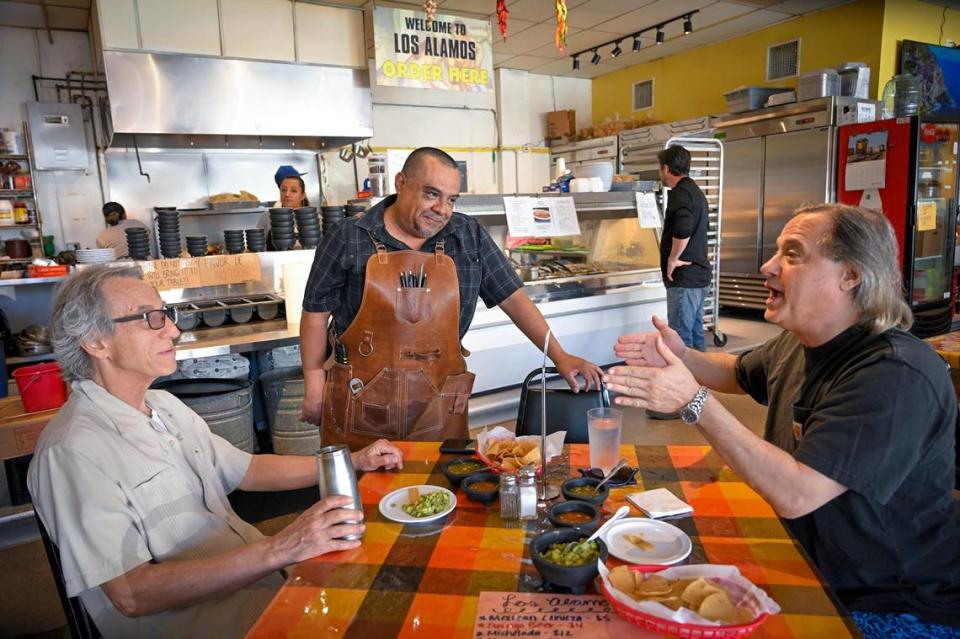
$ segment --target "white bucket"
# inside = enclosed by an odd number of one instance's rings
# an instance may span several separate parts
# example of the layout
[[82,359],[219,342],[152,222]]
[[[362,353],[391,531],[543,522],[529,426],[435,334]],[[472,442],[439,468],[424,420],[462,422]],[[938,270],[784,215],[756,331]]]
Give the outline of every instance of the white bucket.
[[304,294],[312,263],[307,261],[285,263],[282,268],[282,279],[284,295],[285,312],[288,325],[292,324],[299,325],[301,317]]

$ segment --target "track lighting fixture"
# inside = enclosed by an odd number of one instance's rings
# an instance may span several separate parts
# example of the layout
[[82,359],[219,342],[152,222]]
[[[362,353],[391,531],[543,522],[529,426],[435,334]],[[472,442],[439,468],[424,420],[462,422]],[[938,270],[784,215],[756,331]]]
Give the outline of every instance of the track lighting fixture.
[[662,29],[662,25],[657,27],[657,28],[655,41],[657,45],[662,45],[665,41],[665,35]]
[[620,46],[620,41],[617,41],[614,48],[613,48],[611,52],[611,57],[615,58],[622,54],[622,50]]
[[598,65],[601,61],[601,57],[598,53],[596,48],[594,49],[593,50],[593,55],[591,59],[591,63],[594,65]]
[[639,52],[643,45],[641,38],[645,33],[650,34],[655,32],[654,41],[657,45],[662,45],[666,40],[664,28],[675,22],[682,22],[682,33],[688,34],[693,32],[692,17],[700,10],[694,10],[636,31],[631,34],[621,35],[614,39],[594,45],[587,49],[571,53],[573,70],[581,69],[579,56],[591,53],[590,62],[594,65],[598,65],[602,60],[599,50],[611,45],[610,55],[615,58],[621,55],[624,51],[621,45],[625,39],[632,38],[632,52]]
[[690,34],[693,30],[692,20],[692,16],[689,14],[684,17],[683,26],[683,31],[684,35]]
[[641,48],[641,40],[639,34],[634,34],[633,38],[632,52],[638,52]]
[[573,56],[573,60],[572,65],[573,70],[579,70],[580,68],[580,61],[578,56]]

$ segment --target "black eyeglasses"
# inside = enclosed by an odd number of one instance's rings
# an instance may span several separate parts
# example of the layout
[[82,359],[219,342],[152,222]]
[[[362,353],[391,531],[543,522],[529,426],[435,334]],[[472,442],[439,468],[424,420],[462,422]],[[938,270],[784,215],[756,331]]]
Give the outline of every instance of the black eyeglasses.
[[118,323],[142,320],[146,320],[149,327],[154,330],[159,330],[165,327],[165,319],[169,319],[175,325],[178,319],[178,315],[176,307],[165,307],[159,309],[154,309],[138,314],[114,318],[110,320],[114,323]]

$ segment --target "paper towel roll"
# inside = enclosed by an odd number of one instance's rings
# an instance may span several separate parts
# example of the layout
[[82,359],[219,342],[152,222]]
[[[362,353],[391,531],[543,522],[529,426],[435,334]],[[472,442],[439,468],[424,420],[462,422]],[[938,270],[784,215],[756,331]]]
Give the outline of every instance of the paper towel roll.
[[285,263],[282,268],[282,280],[284,295],[287,324],[300,324],[304,294],[312,263],[307,261],[299,262]]

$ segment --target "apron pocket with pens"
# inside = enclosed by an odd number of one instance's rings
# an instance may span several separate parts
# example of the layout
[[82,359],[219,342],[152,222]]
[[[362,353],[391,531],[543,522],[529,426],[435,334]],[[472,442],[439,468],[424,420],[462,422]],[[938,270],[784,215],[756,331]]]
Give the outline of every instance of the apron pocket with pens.
[[413,324],[430,319],[431,315],[430,293],[430,289],[426,288],[398,288],[396,295],[395,317],[400,320]]

